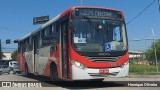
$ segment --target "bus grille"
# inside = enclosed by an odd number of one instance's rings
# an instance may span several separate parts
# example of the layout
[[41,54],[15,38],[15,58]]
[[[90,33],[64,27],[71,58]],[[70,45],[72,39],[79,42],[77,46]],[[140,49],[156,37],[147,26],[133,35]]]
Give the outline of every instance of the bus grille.
[[123,56],[111,57],[96,57],[84,56],[85,58],[93,62],[114,62]]
[[90,76],[95,77],[106,77],[111,76],[115,76],[120,72],[116,72],[112,73],[104,74],[93,73],[89,73]]

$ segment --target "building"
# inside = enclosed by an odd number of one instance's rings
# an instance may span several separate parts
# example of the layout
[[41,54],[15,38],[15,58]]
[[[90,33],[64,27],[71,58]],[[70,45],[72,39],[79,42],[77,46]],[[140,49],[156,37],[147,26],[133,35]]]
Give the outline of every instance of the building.
[[149,63],[146,59],[145,52],[137,51],[129,51],[129,60],[132,61],[134,62],[132,63],[139,64],[149,65]]
[[12,52],[1,52],[3,53],[2,60],[11,60],[12,59],[11,56]]
[[145,57],[145,53],[140,51],[129,51],[129,59],[144,59]]

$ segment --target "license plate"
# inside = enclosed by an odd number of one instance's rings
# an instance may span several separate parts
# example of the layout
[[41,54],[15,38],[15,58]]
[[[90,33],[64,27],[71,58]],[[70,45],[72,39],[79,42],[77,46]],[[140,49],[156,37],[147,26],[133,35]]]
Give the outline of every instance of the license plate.
[[105,74],[109,73],[109,70],[107,69],[100,69],[99,72],[99,74]]

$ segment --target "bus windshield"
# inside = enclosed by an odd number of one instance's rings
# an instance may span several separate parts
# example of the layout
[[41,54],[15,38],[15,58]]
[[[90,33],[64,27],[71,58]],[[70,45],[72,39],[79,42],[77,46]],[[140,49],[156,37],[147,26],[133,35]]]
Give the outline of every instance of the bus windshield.
[[73,21],[74,23],[73,35],[72,36],[73,40],[72,45],[73,43],[73,48],[77,51],[94,52],[101,52],[118,51],[123,51],[127,49],[127,44],[126,35],[125,24],[124,22],[112,21],[107,20],[91,19],[87,18],[89,19],[77,19]]

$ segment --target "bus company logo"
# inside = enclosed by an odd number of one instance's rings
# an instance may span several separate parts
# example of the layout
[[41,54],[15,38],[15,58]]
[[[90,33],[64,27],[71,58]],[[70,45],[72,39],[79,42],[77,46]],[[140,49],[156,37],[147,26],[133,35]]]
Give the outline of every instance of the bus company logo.
[[12,87],[11,84],[11,82],[2,82],[2,87]]
[[99,53],[98,55],[102,56],[111,55],[109,53]]

